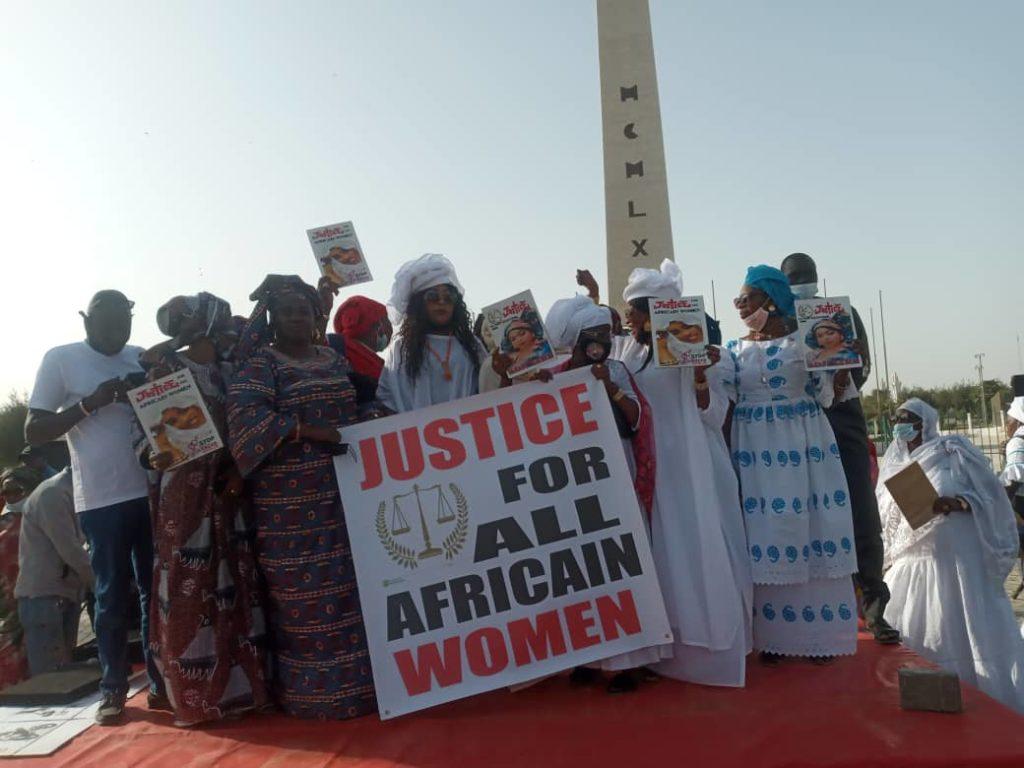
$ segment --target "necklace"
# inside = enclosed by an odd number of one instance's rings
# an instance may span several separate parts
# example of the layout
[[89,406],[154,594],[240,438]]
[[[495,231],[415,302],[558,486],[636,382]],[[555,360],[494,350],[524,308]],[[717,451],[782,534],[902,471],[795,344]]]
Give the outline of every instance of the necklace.
[[438,361],[442,367],[443,377],[445,381],[452,381],[452,374],[450,366],[450,360],[452,348],[452,337],[450,333],[447,342],[446,352],[443,360],[433,348],[429,338],[426,339],[427,347],[430,352]]

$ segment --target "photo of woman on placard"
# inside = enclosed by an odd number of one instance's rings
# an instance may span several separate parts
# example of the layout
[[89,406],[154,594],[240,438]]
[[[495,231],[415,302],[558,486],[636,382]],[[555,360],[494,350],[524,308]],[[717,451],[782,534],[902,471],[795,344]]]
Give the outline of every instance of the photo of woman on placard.
[[539,318],[533,310],[526,310],[520,316],[509,323],[505,329],[500,350],[512,358],[512,363],[509,369],[510,376],[529,367],[540,359],[550,357],[550,344],[544,337],[544,330]]
[[855,348],[854,334],[849,316],[837,312],[831,317],[815,322],[806,336],[805,343],[809,349],[815,350],[813,354],[808,353],[807,364],[808,369],[851,365],[859,362],[859,355]]

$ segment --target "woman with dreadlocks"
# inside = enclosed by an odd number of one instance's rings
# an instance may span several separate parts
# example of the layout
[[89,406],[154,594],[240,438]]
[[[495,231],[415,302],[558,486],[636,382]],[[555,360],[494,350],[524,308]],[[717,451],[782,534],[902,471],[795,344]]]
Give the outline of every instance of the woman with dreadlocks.
[[256,525],[256,557],[267,587],[268,619],[274,665],[273,690],[285,713],[304,718],[344,719],[376,711],[371,669],[350,546],[332,459],[342,451],[340,430],[357,421],[356,397],[346,360],[320,341],[323,325],[322,306],[316,291],[296,277],[276,277],[265,282],[252,297],[259,302],[240,343],[243,366],[232,381],[228,396],[229,447],[250,494]]
[[395,412],[405,412],[477,394],[479,368],[487,353],[473,333],[470,316],[463,299],[463,289],[449,260],[440,254],[426,254],[403,265],[396,274],[389,305],[393,320],[399,328],[396,340],[389,349],[379,381],[377,396],[384,406]]

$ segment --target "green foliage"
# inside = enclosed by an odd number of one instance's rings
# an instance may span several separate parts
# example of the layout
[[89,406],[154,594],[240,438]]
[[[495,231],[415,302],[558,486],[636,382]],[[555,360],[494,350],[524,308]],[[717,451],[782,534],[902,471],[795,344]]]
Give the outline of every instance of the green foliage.
[[7,400],[0,407],[0,467],[6,467],[17,463],[18,455],[24,446],[24,425],[27,413],[27,397],[12,390],[8,395]]
[[[936,408],[944,424],[966,424],[968,413],[976,426],[982,426],[981,387],[978,382],[965,381],[954,385],[932,388],[912,386],[901,388],[899,402],[893,402],[884,390],[877,392],[863,392],[862,400],[869,423],[880,415],[884,418],[892,415],[899,404],[912,397],[920,398]],[[998,415],[992,413],[991,400],[997,393],[1001,395],[1004,406],[1012,400],[1012,391],[1008,384],[994,379],[984,381],[984,398],[986,414],[990,423],[999,423]]]

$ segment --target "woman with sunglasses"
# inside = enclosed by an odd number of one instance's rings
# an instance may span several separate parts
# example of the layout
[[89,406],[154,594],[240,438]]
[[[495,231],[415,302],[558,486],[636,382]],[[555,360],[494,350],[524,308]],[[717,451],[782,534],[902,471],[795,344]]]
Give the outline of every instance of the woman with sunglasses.
[[735,305],[750,334],[727,345],[735,358],[738,401],[733,415],[731,448],[738,471],[754,586],[754,646],[767,664],[777,663],[780,656],[806,656],[823,663],[836,656],[855,653],[857,633],[855,596],[851,576],[857,569],[849,494],[836,440],[822,409],[832,403],[835,385],[830,374],[810,374],[805,370],[790,285],[782,271],[763,265],[749,268]]
[[[985,456],[966,437],[939,434],[938,412],[924,401],[913,397],[898,408],[892,441],[883,458],[876,492],[882,520],[887,584],[892,595],[884,617],[902,632],[905,645],[1011,708],[1024,713],[1024,642],[1003,584],[1017,557],[1018,541],[1014,514],[1005,492]],[[886,486],[884,481],[915,462],[921,467],[937,494],[932,509],[934,517],[915,530],[909,525]]]
[[388,350],[379,381],[377,395],[382,404],[393,412],[405,412],[477,394],[480,363],[488,355],[474,334],[469,313],[463,299],[463,289],[449,260],[440,254],[426,254],[417,259],[406,263],[397,271],[389,303],[389,311],[399,328],[395,341]]

